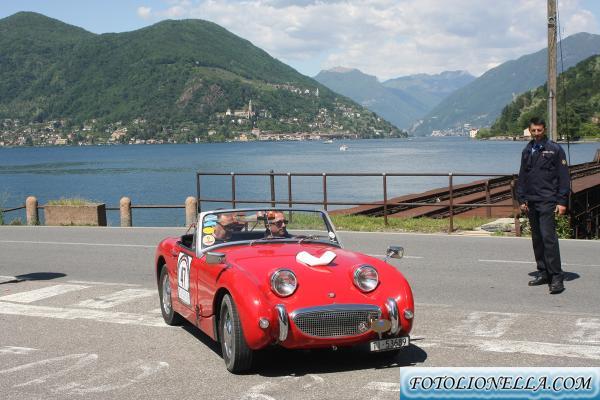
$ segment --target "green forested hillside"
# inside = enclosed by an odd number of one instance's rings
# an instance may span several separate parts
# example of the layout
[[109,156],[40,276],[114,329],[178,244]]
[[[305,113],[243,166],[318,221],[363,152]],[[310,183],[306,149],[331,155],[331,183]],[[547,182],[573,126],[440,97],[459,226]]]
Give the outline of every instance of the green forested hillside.
[[[547,49],[543,49],[537,52],[523,56],[515,60],[511,60],[491,69],[467,85],[455,91],[443,100],[425,117],[423,122],[415,131],[419,134],[430,134],[433,130],[461,128],[466,122],[475,127],[489,127],[499,115],[503,107],[517,95],[533,89],[543,84],[547,78]],[[581,32],[568,37],[561,42],[562,52],[562,63],[565,68],[569,68],[591,56],[600,54],[600,35]]]
[[[246,40],[238,37],[216,24],[200,20],[166,21],[132,32],[97,35],[36,13],[21,12],[0,21],[0,119],[19,120],[26,123],[65,120],[68,127],[81,127],[92,122],[95,130],[103,134],[116,124],[130,127],[129,136],[136,130],[140,136],[150,137],[155,133],[182,129],[198,137],[213,129],[224,137],[256,127],[286,132],[339,130],[371,137],[375,132],[398,135],[400,131],[372,113],[348,99],[338,95],[272,57]],[[242,121],[226,117],[226,111],[246,111],[251,100],[253,115]]]
[[[558,77],[557,99],[558,121],[558,133],[559,137],[600,136],[600,56],[592,56],[566,71]],[[502,110],[501,116],[494,123],[491,128],[491,134],[522,134],[523,129],[527,127],[529,119],[535,116],[543,116],[547,121],[547,86],[543,85],[519,96]]]

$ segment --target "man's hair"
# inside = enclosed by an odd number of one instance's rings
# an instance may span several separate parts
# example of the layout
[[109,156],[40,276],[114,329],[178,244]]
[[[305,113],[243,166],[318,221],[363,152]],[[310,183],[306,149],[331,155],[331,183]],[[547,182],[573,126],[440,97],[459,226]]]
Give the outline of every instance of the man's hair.
[[528,126],[535,125],[542,125],[544,128],[545,130],[546,126],[545,120],[539,117],[534,117],[530,119],[529,124]]

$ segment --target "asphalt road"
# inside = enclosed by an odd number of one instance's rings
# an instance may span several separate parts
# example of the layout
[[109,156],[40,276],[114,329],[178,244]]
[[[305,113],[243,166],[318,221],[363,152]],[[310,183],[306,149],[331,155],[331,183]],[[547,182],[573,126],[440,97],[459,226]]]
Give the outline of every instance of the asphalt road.
[[370,354],[361,349],[334,351],[289,351],[273,348],[258,354],[253,373],[237,376],[227,373],[216,345],[190,325],[169,328],[162,322],[153,272],[154,247],[163,237],[183,233],[180,228],[106,228],[0,227],[0,391],[3,399],[203,398],[208,399],[398,399],[399,366],[600,366],[600,256],[600,242],[561,240],[563,267],[568,272],[565,293],[549,296],[547,288],[526,286],[534,267],[530,239],[406,234],[340,233],[346,248],[381,256],[389,243],[405,246],[406,258],[392,261],[406,276],[415,292],[416,312],[413,345],[394,359]]

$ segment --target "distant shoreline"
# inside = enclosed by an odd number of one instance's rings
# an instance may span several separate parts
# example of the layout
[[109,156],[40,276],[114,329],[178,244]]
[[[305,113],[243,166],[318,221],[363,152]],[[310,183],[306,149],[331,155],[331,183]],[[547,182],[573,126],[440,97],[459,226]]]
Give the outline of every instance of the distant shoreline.
[[[477,138],[477,140],[488,141],[520,141],[527,142],[533,139],[529,137],[517,137],[501,136],[497,136],[499,137]],[[592,143],[596,143],[600,142],[600,137],[598,138],[589,138],[571,141],[561,140],[557,141],[557,143],[562,144],[573,144]]]
[[[145,143],[117,143],[79,144],[66,144],[54,145],[50,144],[42,145],[9,145],[0,146],[0,149],[19,148],[56,148],[100,147],[125,146],[149,146],[172,145],[199,144],[246,143],[275,142],[316,142],[325,144],[323,140],[285,140],[252,140],[247,141],[231,140],[221,141],[187,142]],[[342,142],[352,140],[368,141],[369,140],[408,140],[416,138],[427,138],[442,139],[450,137],[455,138],[462,138],[469,139],[469,136],[408,136],[410,137],[387,138],[360,138],[336,139],[335,142]],[[478,138],[470,138],[478,141],[497,142],[515,141],[520,142],[528,142],[532,138],[505,136],[494,136],[496,137]],[[588,138],[569,142],[567,143],[571,144],[600,143],[600,137],[598,138]],[[558,144],[568,144],[563,140],[559,140]]]

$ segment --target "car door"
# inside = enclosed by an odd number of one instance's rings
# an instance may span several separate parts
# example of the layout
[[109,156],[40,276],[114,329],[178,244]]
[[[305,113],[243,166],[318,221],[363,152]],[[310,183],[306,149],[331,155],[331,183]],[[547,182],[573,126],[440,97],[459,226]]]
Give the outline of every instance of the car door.
[[200,258],[195,260],[194,265],[194,271],[198,274],[196,275],[197,283],[197,303],[200,309],[200,313],[201,317],[209,317],[219,310],[213,310],[213,302],[217,287],[217,280],[219,276],[226,267],[225,263],[217,264],[210,264],[206,262],[206,255],[204,255]]
[[176,289],[173,296],[178,306],[174,309],[191,322],[196,322],[196,316],[195,309],[196,305],[195,300],[196,298],[194,281],[195,283],[194,259],[196,258],[193,250],[182,245],[179,241],[174,248],[173,254],[176,259],[175,271],[176,285]]

